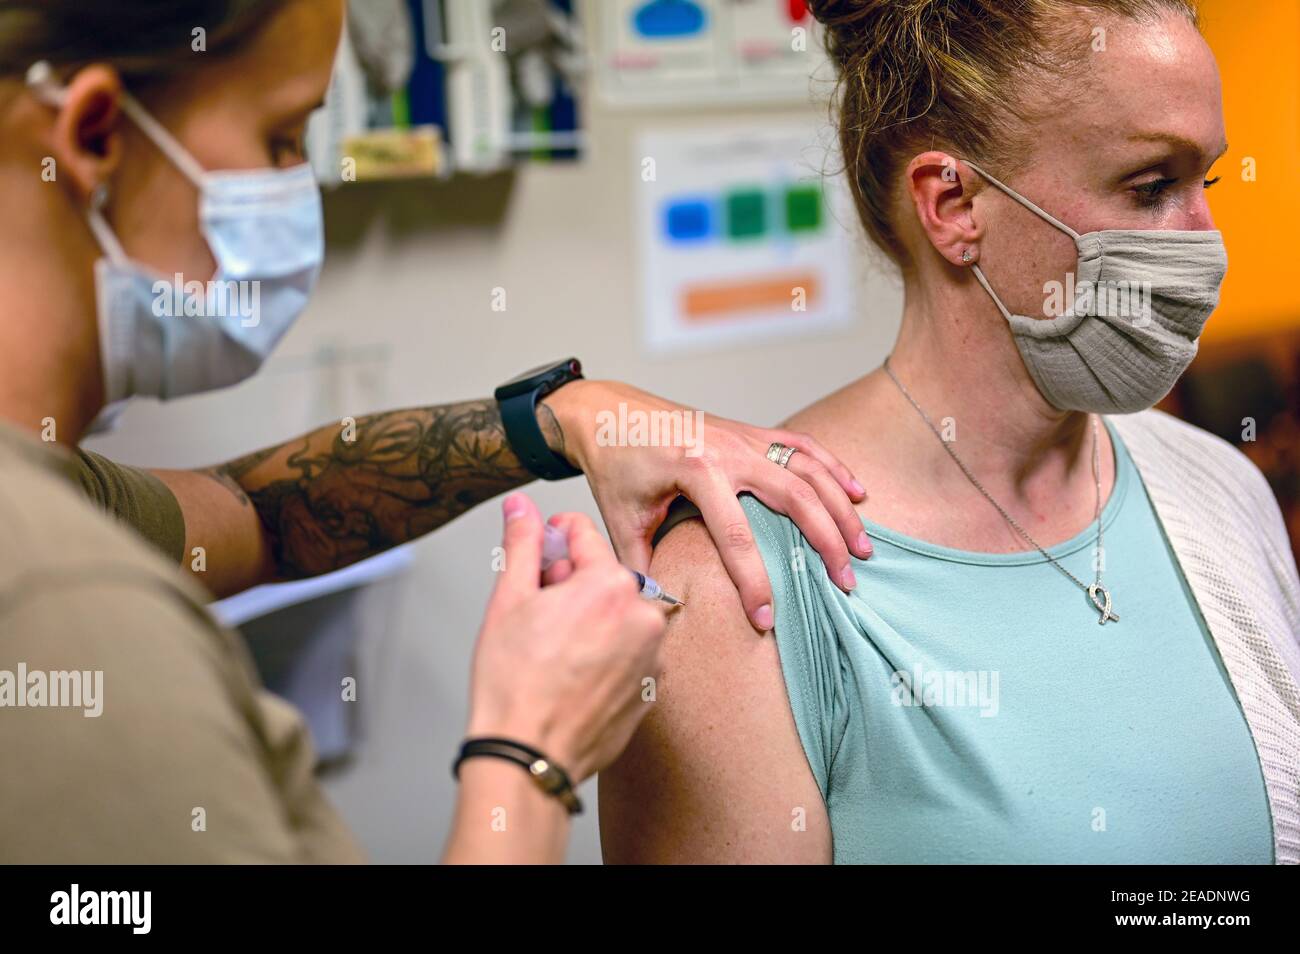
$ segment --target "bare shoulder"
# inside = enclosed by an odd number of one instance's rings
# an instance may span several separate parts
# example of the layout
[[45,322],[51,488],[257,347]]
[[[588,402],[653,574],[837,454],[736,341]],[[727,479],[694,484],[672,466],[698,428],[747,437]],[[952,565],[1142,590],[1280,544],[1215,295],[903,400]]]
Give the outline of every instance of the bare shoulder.
[[601,838],[606,860],[614,863],[816,861],[830,860],[830,837],[820,793],[808,767],[788,703],[775,638],[758,635],[748,623],[739,598],[701,521],[692,519],[673,529],[657,548],[650,572],[671,592],[680,593],[687,605],[674,612],[665,637],[663,671],[656,687],[653,708],[621,759],[600,777]]
[[[874,464],[885,456],[884,447],[889,441],[872,409],[879,402],[879,387],[869,374],[825,396],[790,416],[780,426],[812,437],[847,466],[868,489],[880,489],[890,476],[888,468],[879,468]],[[864,419],[873,421],[872,426],[863,426]]]
[[854,381],[821,398],[790,416],[781,426],[791,429],[809,433],[824,443],[833,443],[840,439],[847,430],[845,423],[855,418],[854,410],[860,412],[870,393],[869,379],[863,378]]

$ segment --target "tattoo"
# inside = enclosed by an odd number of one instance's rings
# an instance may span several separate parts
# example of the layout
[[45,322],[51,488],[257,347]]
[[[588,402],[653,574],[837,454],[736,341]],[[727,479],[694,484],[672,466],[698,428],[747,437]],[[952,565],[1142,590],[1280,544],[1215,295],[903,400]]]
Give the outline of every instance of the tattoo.
[[251,501],[241,485],[237,481],[232,473],[227,472],[223,467],[204,468],[198,472],[223,485],[242,505],[247,506],[251,505]]
[[263,463],[281,451],[281,447],[272,447],[241,457],[222,465],[202,469],[198,472],[221,484],[243,505],[251,507],[251,501],[241,482],[251,472]]
[[544,400],[537,404],[538,423],[547,446],[554,453],[562,457],[566,456],[565,451],[566,447],[564,433],[553,411]]
[[279,447],[272,447],[236,459],[214,470],[221,470],[237,481],[241,480],[264,462],[277,454],[282,449]]
[[[233,483],[251,502],[271,540],[277,570],[282,579],[310,576],[338,569],[436,529],[481,502],[534,479],[510,449],[495,401],[480,400],[451,405],[382,413],[358,419],[354,428],[325,427],[299,440],[250,455],[217,469],[223,483]],[[548,407],[542,428],[563,435]]]

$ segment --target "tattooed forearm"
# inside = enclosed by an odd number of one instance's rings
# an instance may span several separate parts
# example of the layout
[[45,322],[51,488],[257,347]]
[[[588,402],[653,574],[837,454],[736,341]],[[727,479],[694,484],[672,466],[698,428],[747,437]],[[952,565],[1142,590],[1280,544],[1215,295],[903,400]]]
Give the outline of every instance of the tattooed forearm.
[[[214,475],[250,499],[270,540],[280,578],[297,578],[332,571],[431,531],[483,501],[534,479],[509,447],[495,401],[479,400],[450,405],[383,413],[357,419],[354,427],[343,425],[324,427],[302,438],[214,468]],[[560,452],[564,436],[551,410],[539,404],[539,422],[549,445]]]

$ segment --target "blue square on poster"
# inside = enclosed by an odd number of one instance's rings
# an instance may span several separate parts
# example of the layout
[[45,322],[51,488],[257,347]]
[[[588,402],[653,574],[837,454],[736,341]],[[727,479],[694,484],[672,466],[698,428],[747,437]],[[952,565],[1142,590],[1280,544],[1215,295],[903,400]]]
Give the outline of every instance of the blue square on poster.
[[709,201],[698,199],[672,201],[667,208],[665,218],[668,238],[675,242],[690,242],[708,238],[712,233],[712,210]]
[[676,39],[692,36],[703,31],[707,21],[706,13],[701,5],[690,0],[650,0],[634,12],[632,21],[635,32],[647,39]]

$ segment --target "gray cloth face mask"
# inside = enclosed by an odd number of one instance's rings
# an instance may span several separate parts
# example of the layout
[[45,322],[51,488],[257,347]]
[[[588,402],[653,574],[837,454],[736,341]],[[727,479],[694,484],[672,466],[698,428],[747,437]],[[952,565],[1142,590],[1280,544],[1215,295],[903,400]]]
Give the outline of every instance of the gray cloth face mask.
[[1131,413],[1149,408],[1166,396],[1197,354],[1197,340],[1216,305],[1227,267],[1226,251],[1220,231],[1108,230],[1079,234],[968,160],[963,161],[996,187],[1075,240],[1079,256],[1072,287],[1068,280],[1059,298],[1065,305],[1055,317],[1035,318],[1009,313],[977,264],[973,272],[1006,319],[1026,367],[1043,397],[1057,409],[1102,413]]

